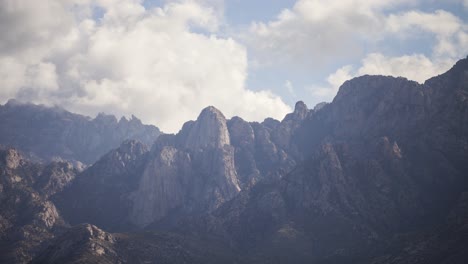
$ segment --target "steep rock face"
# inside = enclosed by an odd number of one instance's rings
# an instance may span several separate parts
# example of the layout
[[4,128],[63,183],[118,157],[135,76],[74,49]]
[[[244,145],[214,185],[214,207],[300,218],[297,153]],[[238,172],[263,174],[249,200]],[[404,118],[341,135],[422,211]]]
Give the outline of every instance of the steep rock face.
[[291,138],[295,130],[299,127],[302,122],[309,114],[314,112],[313,111],[309,111],[306,105],[302,101],[298,101],[295,106],[294,112],[287,115],[285,117],[276,129],[273,134],[273,139],[274,137],[275,142],[278,142],[280,146],[286,149],[292,147],[290,143]]
[[54,196],[53,199],[63,215],[71,224],[78,224],[88,222],[109,229],[119,229],[124,228],[131,229],[133,225],[129,222],[129,213],[132,207],[131,201],[129,198],[129,194],[132,190],[136,189],[141,177],[147,159],[148,149],[146,145],[136,141],[131,140],[123,142],[119,148],[108,153],[92,166],[82,172],[72,184],[62,192]]
[[250,188],[259,181],[273,179],[280,177],[283,172],[291,170],[303,157],[299,153],[296,146],[290,141],[302,122],[308,115],[312,113],[302,101],[296,103],[294,112],[289,114],[280,122],[270,118],[265,119],[262,123],[253,122],[249,123],[238,117],[234,117],[228,121],[228,127],[231,139],[231,143],[235,150],[235,164],[239,179],[242,189]]
[[225,119],[221,112],[213,107],[208,107],[202,111],[196,122],[187,123],[178,135],[171,137],[163,137],[157,141],[152,151],[150,160],[146,167],[138,188],[132,194],[134,205],[131,216],[134,223],[140,226],[144,226],[167,216],[171,211],[183,213],[188,213],[204,211],[210,211],[217,208],[224,202],[234,197],[240,190],[237,174],[234,165],[234,151],[230,143],[229,133]]
[[183,206],[186,199],[186,190],[192,176],[191,167],[191,159],[188,153],[182,152],[171,146],[166,146],[159,152],[157,156],[153,157],[146,166],[137,190],[133,193],[131,197],[134,203],[131,213],[132,222],[139,226],[144,226],[151,223],[157,219],[160,219],[167,215],[169,211]]
[[35,164],[23,158],[17,150],[0,148],[0,263],[28,263],[43,246],[49,240],[53,238],[57,232],[65,228],[65,223],[52,202],[47,199],[49,195],[61,190],[73,180],[78,171],[72,167],[70,163],[61,162],[44,165]]
[[88,222],[112,230],[126,230],[144,227],[156,221],[193,213],[212,211],[235,196],[240,190],[237,174],[234,163],[234,149],[230,144],[230,139],[225,118],[215,107],[209,107],[203,110],[195,122],[188,122],[177,135],[161,135],[149,152],[140,143],[132,142],[125,143],[118,149],[107,154],[91,167],[83,172],[73,184],[62,193],[57,195],[54,199],[66,218],[73,224]]
[[[96,218],[105,228],[128,227],[167,228],[178,234],[162,235],[145,233],[112,234],[115,239],[101,255],[79,250],[78,256],[88,255],[87,261],[103,261],[107,255],[113,261],[144,263],[163,262],[276,263],[466,263],[467,242],[468,152],[468,102],[466,92],[468,88],[468,59],[459,62],[449,72],[420,84],[401,78],[377,76],[363,76],[345,83],[332,103],[319,105],[311,111],[299,101],[295,111],[280,122],[272,119],[259,123],[234,118],[228,121],[213,107],[206,108],[196,121],[187,122],[178,135],[161,135],[150,151],[140,156],[126,155],[135,148],[123,148],[104,160],[86,181],[90,183],[65,199],[82,205],[74,207],[79,216],[67,215],[72,219],[82,219],[96,223]],[[55,253],[61,251],[59,245],[72,242],[74,234],[69,234],[49,248],[40,260],[50,263]],[[22,166],[13,156],[8,163],[11,168]],[[120,177],[125,170],[135,172],[132,177]],[[94,239],[88,235],[77,247]],[[224,259],[206,252],[220,252]],[[116,204],[123,210],[111,208]],[[85,171],[78,179],[90,172]]]
[[114,116],[101,114],[94,119],[71,113],[57,107],[51,108],[38,105],[20,103],[11,99],[6,105],[0,105],[0,140],[0,144],[18,148],[32,158],[48,161],[59,159],[74,160],[88,164],[95,162],[101,156],[110,150],[119,146],[125,139],[135,139],[151,145],[160,133],[159,129],[153,126],[143,124],[134,116],[128,121],[124,116],[119,122]]
[[226,145],[230,145],[229,131],[228,131],[225,118],[223,114],[217,109],[212,106],[210,106],[204,109],[203,109],[197,120],[190,129],[187,136],[185,143],[185,147],[189,149],[194,150],[206,148],[221,148]]
[[401,158],[396,144],[392,144],[387,138],[382,138],[368,149],[366,155],[361,157],[363,145],[325,144],[311,157],[288,174],[276,181],[260,182],[249,190],[243,192],[231,201],[198,222],[192,219],[178,224],[178,230],[186,228],[201,233],[214,233],[229,240],[234,247],[245,253],[252,262],[265,263],[276,261],[283,263],[290,261],[301,263],[315,261],[329,261],[333,263],[341,259],[365,260],[368,251],[378,249],[384,244],[383,239],[387,234],[411,225],[411,221],[422,214],[413,182],[405,178],[405,173],[401,167]]
[[112,152],[84,172],[74,184],[63,193],[58,195],[55,200],[66,218],[73,224],[88,222],[112,230],[124,230],[144,227],[156,222],[164,223],[188,214],[211,212],[237,195],[240,190],[251,188],[259,181],[280,178],[283,172],[291,170],[298,160],[297,148],[291,145],[291,139],[301,122],[310,112],[302,101],[297,103],[295,111],[280,122],[269,118],[262,123],[249,123],[237,117],[227,121],[221,112],[213,107],[208,107],[202,111],[196,121],[188,121],[177,135],[161,135],[148,153],[145,152],[132,158],[130,163],[120,162],[122,155],[133,155],[131,150],[125,150],[125,143],[116,151]]
[[[468,136],[466,129],[468,103],[466,99],[468,64],[466,59],[458,63],[447,73],[430,80],[423,85],[400,78],[377,76],[363,76],[345,83],[332,103],[325,105],[319,110],[307,113],[292,136],[288,148],[289,152],[305,158],[294,169],[284,172],[277,180],[262,182],[243,192],[208,216],[183,221],[177,225],[176,230],[190,234],[213,233],[226,239],[248,256],[251,262],[268,263],[273,261],[284,263],[291,261],[301,263],[371,263],[376,257],[391,253],[386,257],[375,261],[416,263],[422,259],[429,260],[430,251],[435,250],[438,261],[458,263],[463,260],[464,244],[468,236],[465,231],[457,234],[455,239],[449,239],[448,235],[464,229],[463,220],[453,221],[449,225],[446,219],[462,219],[462,206],[456,206],[457,213],[450,212],[453,205],[459,203],[459,196],[468,190],[468,169],[466,165]],[[424,237],[429,237],[432,245],[423,244]],[[408,248],[414,251],[409,254],[404,251]],[[422,234],[415,238],[411,234]],[[407,248],[401,248],[401,243],[405,244]],[[452,246],[443,247],[445,242]]]
[[261,172],[258,170],[255,157],[256,151],[256,141],[255,132],[251,124],[238,117],[234,117],[228,121],[228,126],[230,134],[231,143],[235,148],[235,154],[234,152],[236,170],[237,172],[240,185],[244,189],[252,186],[261,179]]

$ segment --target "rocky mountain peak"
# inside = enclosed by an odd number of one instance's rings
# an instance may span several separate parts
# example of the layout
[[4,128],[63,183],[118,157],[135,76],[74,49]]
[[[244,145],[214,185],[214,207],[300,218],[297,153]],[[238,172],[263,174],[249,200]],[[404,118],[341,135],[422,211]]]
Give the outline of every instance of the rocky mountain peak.
[[225,117],[219,110],[212,106],[210,106],[204,109],[203,109],[196,121],[191,127],[186,140],[186,147],[190,149],[197,149],[209,147],[214,147],[219,148],[230,144],[230,139]]
[[302,101],[298,101],[295,105],[295,108],[293,113],[287,114],[283,120],[283,121],[290,122],[291,120],[294,121],[300,121],[304,119],[307,115],[309,111],[306,104]]
[[308,109],[306,104],[302,101],[298,101],[295,105],[294,114],[302,119],[307,115]]

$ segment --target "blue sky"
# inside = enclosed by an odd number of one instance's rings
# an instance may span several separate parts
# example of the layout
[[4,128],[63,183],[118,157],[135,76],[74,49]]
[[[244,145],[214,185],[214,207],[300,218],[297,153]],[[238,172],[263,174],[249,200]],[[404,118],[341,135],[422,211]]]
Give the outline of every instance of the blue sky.
[[342,83],[346,80],[364,74],[379,74],[405,77],[420,82],[447,70],[458,60],[468,55],[468,0],[379,0],[272,0],[268,1],[222,0],[41,0],[32,2],[25,0],[5,0],[0,3],[0,85],[0,104],[11,98],[48,105],[58,105],[75,112],[91,116],[104,112],[121,116],[134,114],[145,122],[157,125],[165,132],[177,132],[185,121],[196,118],[201,109],[209,105],[219,108],[228,118],[237,115],[249,121],[260,121],[267,117],[281,119],[293,108],[295,101],[302,100],[311,108],[321,101],[331,101]]

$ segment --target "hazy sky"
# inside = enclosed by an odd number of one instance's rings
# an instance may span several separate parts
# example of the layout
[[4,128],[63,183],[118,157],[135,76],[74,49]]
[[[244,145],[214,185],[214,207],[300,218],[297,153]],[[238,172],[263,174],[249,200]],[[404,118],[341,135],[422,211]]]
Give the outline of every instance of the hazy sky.
[[59,105],[71,111],[93,116],[100,112],[128,116],[134,114],[146,123],[153,123],[166,132],[177,132],[184,121],[196,118],[202,108],[212,105],[220,109],[228,117],[238,115],[249,121],[260,121],[269,116],[280,119],[291,110],[295,101],[302,100],[311,107],[322,101],[331,101],[344,80],[364,74],[379,74],[401,76],[420,82],[446,71],[455,61],[468,55],[468,0],[275,0],[265,1],[231,0],[149,1],[127,0],[0,0],[0,104],[11,98],[50,105]]

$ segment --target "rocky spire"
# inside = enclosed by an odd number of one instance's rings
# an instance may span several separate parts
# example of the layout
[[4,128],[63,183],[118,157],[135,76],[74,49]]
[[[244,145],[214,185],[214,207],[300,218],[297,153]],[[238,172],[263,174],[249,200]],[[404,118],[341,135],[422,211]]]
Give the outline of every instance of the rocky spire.
[[304,119],[306,116],[308,112],[308,109],[306,104],[302,101],[298,101],[295,105],[295,108],[293,114],[300,119]]
[[191,128],[186,140],[186,147],[190,149],[196,149],[210,147],[214,147],[219,148],[230,144],[229,134],[227,126],[225,117],[219,110],[212,106],[203,109],[203,110]]
[[288,123],[292,121],[301,121],[306,118],[307,115],[309,110],[308,109],[306,104],[302,101],[298,101],[295,105],[295,107],[294,112],[287,114],[283,120],[283,122],[288,122]]

